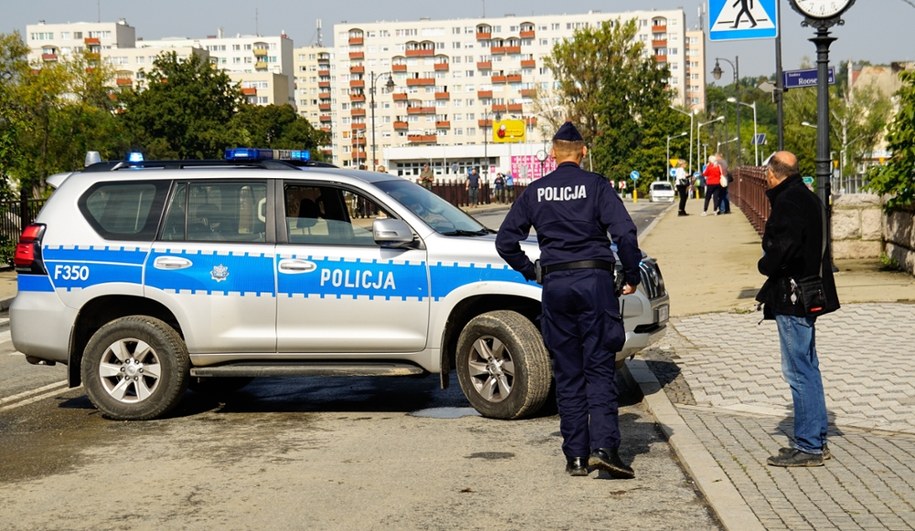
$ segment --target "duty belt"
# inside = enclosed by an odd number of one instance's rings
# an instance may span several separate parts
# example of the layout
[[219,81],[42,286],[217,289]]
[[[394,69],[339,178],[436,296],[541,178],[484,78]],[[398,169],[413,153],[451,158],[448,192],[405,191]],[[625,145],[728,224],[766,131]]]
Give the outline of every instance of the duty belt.
[[552,272],[576,269],[600,269],[610,271],[614,271],[614,263],[603,260],[578,260],[580,261],[575,261],[549,265],[547,266],[541,266],[541,274],[544,276]]

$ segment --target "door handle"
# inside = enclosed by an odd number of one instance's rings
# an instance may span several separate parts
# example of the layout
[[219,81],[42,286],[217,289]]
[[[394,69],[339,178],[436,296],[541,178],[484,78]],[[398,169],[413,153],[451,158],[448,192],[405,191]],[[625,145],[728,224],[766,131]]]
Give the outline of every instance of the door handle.
[[317,265],[313,261],[294,259],[283,259],[279,261],[278,268],[281,273],[297,274],[311,272],[317,269]]
[[169,256],[155,258],[153,266],[157,269],[168,270],[176,270],[189,268],[193,265],[191,261],[185,258]]

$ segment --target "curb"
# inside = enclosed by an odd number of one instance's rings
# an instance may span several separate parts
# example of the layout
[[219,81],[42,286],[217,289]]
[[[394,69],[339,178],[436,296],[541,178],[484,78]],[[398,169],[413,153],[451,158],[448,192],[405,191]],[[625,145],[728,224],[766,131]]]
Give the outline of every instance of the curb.
[[679,414],[645,361],[640,359],[627,360],[621,373],[628,382],[638,386],[642,393],[644,402],[649,412],[654,416],[679,460],[704,496],[714,514],[725,529],[747,531],[764,530],[765,528],[732,483],[730,479]]

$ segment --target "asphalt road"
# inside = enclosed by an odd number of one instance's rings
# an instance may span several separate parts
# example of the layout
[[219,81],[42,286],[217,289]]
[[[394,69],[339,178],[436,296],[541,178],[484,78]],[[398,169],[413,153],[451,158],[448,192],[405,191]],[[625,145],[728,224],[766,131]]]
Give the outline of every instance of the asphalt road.
[[[5,529],[274,529],[596,529],[601,528],[714,529],[720,528],[674,457],[654,418],[643,409],[637,388],[626,388],[621,409],[622,456],[635,467],[637,479],[622,482],[601,477],[571,478],[564,473],[557,417],[551,412],[524,421],[493,421],[474,414],[454,381],[448,390],[439,390],[438,377],[258,379],[239,392],[219,397],[187,392],[181,406],[167,419],[145,422],[114,422],[102,418],[80,390],[22,392],[62,378],[64,367],[32,367],[11,349],[8,331],[0,330],[0,480],[0,521]],[[650,223],[650,213],[665,207],[644,202],[630,209],[636,222]]]

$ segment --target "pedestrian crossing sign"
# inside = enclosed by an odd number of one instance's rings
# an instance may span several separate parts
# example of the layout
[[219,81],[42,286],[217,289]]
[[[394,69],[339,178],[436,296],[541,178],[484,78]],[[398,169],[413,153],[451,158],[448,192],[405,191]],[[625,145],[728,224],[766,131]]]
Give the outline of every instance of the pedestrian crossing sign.
[[715,41],[775,38],[778,34],[777,21],[778,0],[709,0],[709,41]]

